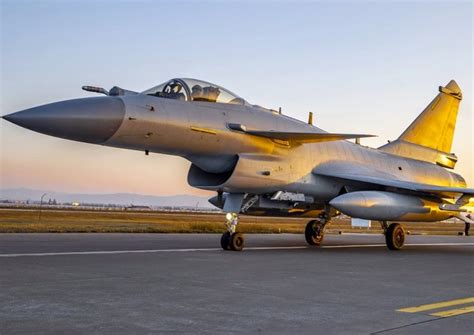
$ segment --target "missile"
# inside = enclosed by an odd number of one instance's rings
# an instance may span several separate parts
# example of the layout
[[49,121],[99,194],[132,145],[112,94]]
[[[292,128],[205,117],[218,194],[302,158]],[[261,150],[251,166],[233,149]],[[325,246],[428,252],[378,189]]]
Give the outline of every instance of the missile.
[[420,216],[428,217],[434,221],[447,219],[450,215],[450,211],[443,211],[439,209],[440,201],[432,198],[424,198],[412,195],[402,194],[380,191],[360,191],[356,192],[348,193],[339,196],[330,201],[330,205],[345,214],[351,217],[370,220],[389,221],[397,220],[402,221],[416,221]]

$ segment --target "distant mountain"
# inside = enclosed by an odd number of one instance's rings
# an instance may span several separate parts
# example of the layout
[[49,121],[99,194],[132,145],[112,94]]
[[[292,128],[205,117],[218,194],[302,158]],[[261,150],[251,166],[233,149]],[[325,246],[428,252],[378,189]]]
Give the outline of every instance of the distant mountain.
[[106,204],[127,205],[140,205],[162,207],[169,206],[209,208],[216,208],[207,201],[209,197],[205,197],[189,195],[161,196],[145,195],[129,193],[97,194],[66,193],[43,190],[36,190],[24,188],[16,188],[12,189],[0,189],[0,200],[23,201],[31,200],[31,202],[40,201],[42,194],[47,193],[43,200],[47,202],[50,199],[55,199],[59,203],[77,202],[82,203]]

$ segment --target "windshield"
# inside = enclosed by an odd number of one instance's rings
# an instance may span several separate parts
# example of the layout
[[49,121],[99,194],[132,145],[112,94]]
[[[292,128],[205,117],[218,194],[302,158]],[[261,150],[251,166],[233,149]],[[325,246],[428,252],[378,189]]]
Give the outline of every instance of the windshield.
[[214,103],[237,104],[244,105],[246,101],[229,91],[217,85],[200,80],[185,78],[173,79],[165,83],[161,84],[141,93],[143,94],[172,99],[186,101],[197,101]]
[[177,79],[174,79],[162,84],[161,84],[141,93],[145,94],[159,97],[172,99],[185,101],[189,101],[189,96],[188,92],[185,87],[185,84],[181,81]]

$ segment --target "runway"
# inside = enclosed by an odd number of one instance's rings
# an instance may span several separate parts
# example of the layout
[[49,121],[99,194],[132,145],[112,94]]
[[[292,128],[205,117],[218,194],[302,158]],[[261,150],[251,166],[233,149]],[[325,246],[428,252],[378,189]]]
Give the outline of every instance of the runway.
[[0,234],[0,334],[31,333],[108,333],[119,334],[142,333],[200,333],[204,334],[233,333],[286,334],[291,333],[374,334],[470,334],[474,326],[474,238],[458,236],[408,236],[406,248],[399,252],[386,250],[383,236],[354,234],[328,235],[322,248],[307,248],[303,236],[290,234],[248,235],[244,252],[224,252],[218,246],[220,235],[208,234]]

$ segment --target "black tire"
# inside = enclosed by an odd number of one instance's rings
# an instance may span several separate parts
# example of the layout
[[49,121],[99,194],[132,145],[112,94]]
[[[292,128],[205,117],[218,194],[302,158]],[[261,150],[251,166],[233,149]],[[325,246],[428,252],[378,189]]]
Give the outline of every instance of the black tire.
[[222,234],[220,242],[222,249],[226,250],[230,250],[230,246],[231,234],[228,232],[224,232],[226,233]]
[[403,248],[405,240],[405,232],[403,228],[400,224],[396,223],[392,223],[387,229],[385,235],[387,248],[391,250],[400,250]]
[[313,220],[307,223],[305,230],[305,238],[307,243],[312,246],[320,246],[324,238],[324,231],[323,231],[317,227],[317,226],[319,222],[317,220]]
[[238,251],[239,251],[243,250],[245,241],[243,234],[239,233],[235,233],[231,236],[229,245],[231,250]]

